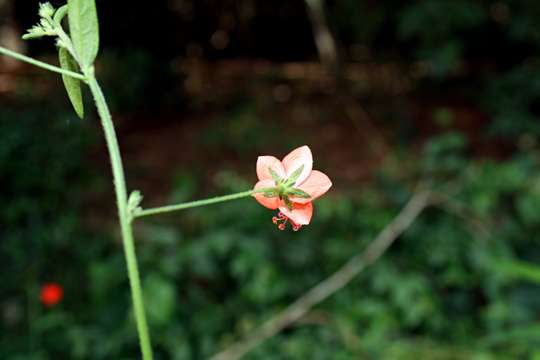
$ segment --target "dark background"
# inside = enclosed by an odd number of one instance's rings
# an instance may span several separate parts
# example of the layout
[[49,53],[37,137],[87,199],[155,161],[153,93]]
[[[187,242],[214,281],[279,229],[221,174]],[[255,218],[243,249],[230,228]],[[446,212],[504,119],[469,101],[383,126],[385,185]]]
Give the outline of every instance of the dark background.
[[[314,153],[315,167],[327,173],[335,184],[328,195],[316,202],[313,222],[296,233],[277,230],[270,220],[273,214],[250,198],[137,222],[135,230],[152,337],[157,359],[204,359],[251,333],[255,328],[364,249],[398,212],[420,181],[429,180],[443,202],[429,208],[380,260],[298,322],[256,348],[246,359],[534,359],[540,357],[540,251],[540,173],[538,163],[540,76],[540,3],[532,0],[282,1],[187,1],[125,2],[97,0],[102,45],[96,66],[118,130],[130,189],[140,189],[147,207],[246,190],[255,184],[255,157],[268,153],[281,157],[297,146],[308,144]],[[0,76],[0,357],[8,359],[131,359],[139,356],[106,150],[98,120],[87,92],[85,120],[78,119],[71,109],[58,76],[1,57]],[[56,64],[55,44],[49,39],[23,42],[19,36],[37,21],[37,1],[0,1],[0,44]],[[52,308],[39,302],[40,287],[46,282],[58,282],[64,289],[64,299]],[[317,45],[316,38],[329,32],[333,38],[330,47]]]

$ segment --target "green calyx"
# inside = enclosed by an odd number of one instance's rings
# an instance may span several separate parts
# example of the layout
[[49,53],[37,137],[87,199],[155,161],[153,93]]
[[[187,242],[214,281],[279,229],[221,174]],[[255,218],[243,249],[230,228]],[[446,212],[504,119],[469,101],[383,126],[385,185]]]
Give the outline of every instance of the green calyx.
[[257,193],[262,193],[265,198],[278,197],[283,200],[287,207],[292,211],[293,205],[290,197],[302,198],[307,199],[311,198],[311,195],[304,191],[298,188],[293,187],[303,170],[304,166],[302,165],[297,169],[293,172],[289,178],[285,179],[280,178],[278,174],[272,169],[268,166],[268,170],[276,184],[275,187],[264,188],[256,190]]
[[39,15],[40,19],[39,23],[35,25],[31,28],[24,34],[22,38],[26,40],[29,39],[34,39],[46,36],[57,36],[58,32],[59,20],[61,21],[62,13],[65,13],[63,9],[61,11],[60,9],[56,10],[50,3],[46,2],[39,5]]

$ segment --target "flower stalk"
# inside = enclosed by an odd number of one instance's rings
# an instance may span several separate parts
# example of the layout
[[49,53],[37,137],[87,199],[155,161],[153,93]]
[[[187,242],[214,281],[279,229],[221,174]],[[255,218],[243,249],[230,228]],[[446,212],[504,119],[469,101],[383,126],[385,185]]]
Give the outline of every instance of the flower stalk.
[[146,216],[157,215],[176,211],[208,205],[223,202],[239,199],[246,197],[252,196],[254,192],[253,190],[250,190],[242,192],[221,196],[188,202],[160,207],[145,209],[136,209],[133,214],[133,218],[145,217]]
[[23,62],[25,62],[43,69],[72,77],[76,79],[81,80],[86,82],[86,77],[82,74],[68,70],[46,63],[24,55],[10,50],[1,46],[0,47],[0,54],[8,56]]

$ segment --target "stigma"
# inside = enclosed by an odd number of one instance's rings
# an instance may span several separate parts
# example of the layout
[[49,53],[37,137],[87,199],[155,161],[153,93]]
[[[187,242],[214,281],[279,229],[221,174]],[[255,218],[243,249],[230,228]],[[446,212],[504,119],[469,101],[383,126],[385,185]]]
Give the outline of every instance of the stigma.
[[272,217],[272,222],[276,225],[277,225],[278,229],[282,231],[286,229],[286,226],[289,221],[290,223],[293,231],[298,231],[301,227],[302,225],[297,224],[280,211],[281,212],[278,212],[277,216]]

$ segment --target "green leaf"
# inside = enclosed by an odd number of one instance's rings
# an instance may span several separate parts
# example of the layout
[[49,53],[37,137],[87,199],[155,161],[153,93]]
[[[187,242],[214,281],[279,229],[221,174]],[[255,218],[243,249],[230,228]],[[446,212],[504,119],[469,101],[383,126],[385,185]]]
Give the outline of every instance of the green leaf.
[[99,48],[99,27],[95,3],[95,0],[68,0],[68,16],[70,32],[71,37],[75,51],[83,71],[92,65],[97,55]]
[[507,260],[505,261],[499,261],[496,263],[495,270],[499,272],[503,273],[513,278],[532,282],[540,285],[540,266],[530,263],[522,261],[514,260]]
[[296,197],[304,198],[308,199],[311,198],[311,195],[304,191],[298,188],[293,188],[287,191],[288,195],[292,195]]
[[150,323],[156,326],[163,326],[169,323],[174,314],[177,302],[176,290],[173,282],[166,278],[156,273],[152,273],[144,279],[143,288],[144,297],[147,304],[147,309],[148,319]]
[[282,180],[276,172],[270,167],[268,167],[268,170],[271,175],[273,179],[276,183],[280,183]]
[[286,185],[290,185],[294,184],[299,177],[302,172],[304,168],[304,165],[302,165],[297,169],[295,170],[287,180],[286,183]]
[[[64,84],[69,98],[77,115],[82,119],[84,116],[84,107],[82,97],[81,85],[79,80],[67,75],[62,75],[63,82]],[[59,51],[59,59],[61,67],[64,69],[76,72],[80,71],[79,70],[75,60],[68,51],[68,50],[60,46]]]

